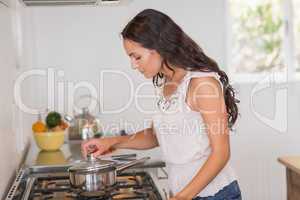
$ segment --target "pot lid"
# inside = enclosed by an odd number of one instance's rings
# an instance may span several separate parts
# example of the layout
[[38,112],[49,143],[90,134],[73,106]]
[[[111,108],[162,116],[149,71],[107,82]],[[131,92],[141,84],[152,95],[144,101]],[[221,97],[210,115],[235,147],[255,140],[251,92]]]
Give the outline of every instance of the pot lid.
[[75,164],[71,167],[69,169],[70,172],[83,172],[81,173],[88,172],[92,172],[102,170],[109,170],[114,169],[116,164],[114,161],[97,159],[91,155],[88,155],[87,160],[83,160],[78,163]]

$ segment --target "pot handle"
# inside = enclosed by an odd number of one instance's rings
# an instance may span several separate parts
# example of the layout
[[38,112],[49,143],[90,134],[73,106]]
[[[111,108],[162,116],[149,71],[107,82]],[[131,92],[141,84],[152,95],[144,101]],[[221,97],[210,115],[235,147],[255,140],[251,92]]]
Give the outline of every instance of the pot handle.
[[145,162],[145,161],[150,159],[150,157],[143,157],[143,158],[132,161],[129,162],[116,167],[116,171],[119,172],[120,172],[128,168],[141,163]]

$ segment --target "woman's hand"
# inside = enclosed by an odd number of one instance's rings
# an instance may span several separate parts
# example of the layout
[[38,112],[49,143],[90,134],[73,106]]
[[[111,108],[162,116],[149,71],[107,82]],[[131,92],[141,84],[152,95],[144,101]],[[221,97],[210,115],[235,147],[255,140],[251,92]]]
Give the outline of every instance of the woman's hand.
[[82,142],[81,146],[81,150],[84,157],[86,157],[88,153],[92,154],[95,157],[105,154],[111,151],[113,147],[116,143],[115,138],[111,137],[112,138],[96,138],[92,139]]

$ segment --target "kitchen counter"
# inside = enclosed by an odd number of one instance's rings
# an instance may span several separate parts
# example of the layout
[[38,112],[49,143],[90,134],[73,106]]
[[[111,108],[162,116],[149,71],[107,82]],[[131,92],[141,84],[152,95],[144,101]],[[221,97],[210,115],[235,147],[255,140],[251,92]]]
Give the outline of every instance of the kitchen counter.
[[299,200],[300,194],[300,156],[284,156],[286,157],[282,157],[278,158],[278,161],[283,164],[286,168],[286,172],[287,188],[287,200]]
[[287,157],[282,157],[278,158],[278,161],[284,165],[289,169],[300,175],[300,156],[285,156]]
[[[83,159],[82,157],[80,145],[81,141],[75,141],[75,140],[64,144],[58,151],[41,151],[37,146],[33,140],[28,153],[24,163],[26,167],[38,166],[61,165],[68,165],[72,163]],[[161,157],[160,148],[155,148],[148,150],[136,150],[122,149],[118,149],[111,153],[105,156],[125,154],[133,154],[131,153],[137,154],[137,158],[146,157],[144,156],[149,156],[151,159],[145,162],[142,166],[138,164],[138,167],[148,168],[165,167],[165,163],[162,161]]]

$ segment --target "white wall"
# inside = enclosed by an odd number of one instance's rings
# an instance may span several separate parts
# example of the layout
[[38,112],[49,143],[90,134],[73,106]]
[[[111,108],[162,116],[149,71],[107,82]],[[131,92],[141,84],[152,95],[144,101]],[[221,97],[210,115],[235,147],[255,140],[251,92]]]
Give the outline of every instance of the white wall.
[[[1,29],[0,34],[0,89],[1,93],[0,104],[1,109],[0,116],[0,136],[1,140],[0,151],[0,175],[1,179],[0,184],[0,198],[4,196],[8,187],[14,179],[15,172],[19,168],[21,159],[22,159],[26,145],[27,140],[27,134],[23,134],[30,132],[32,119],[32,116],[22,112],[16,105],[14,97],[14,84],[18,76],[22,71],[27,69],[24,63],[28,63],[30,58],[28,53],[22,55],[21,34],[21,20],[18,21],[18,15],[23,10],[18,1],[19,0],[5,0],[6,5],[0,4],[0,25]],[[32,93],[32,81],[26,81],[21,84],[22,98],[26,104],[33,102]],[[26,47],[26,43],[24,43],[24,47]]]
[[16,65],[16,60],[14,48],[14,43],[12,35],[11,10],[10,8],[6,7],[2,4],[0,4],[0,25],[1,29],[0,34],[0,89],[1,92],[0,105],[1,110],[0,115],[0,136],[1,140],[0,151],[0,158],[1,162],[0,167],[0,175],[1,179],[0,184],[0,199],[4,192],[9,182],[14,173],[14,169],[15,169],[18,163],[17,159],[18,157],[16,149],[16,145],[15,134],[12,127],[13,121],[13,81]]
[[[247,199],[264,199],[269,200],[278,199],[286,199],[285,170],[277,161],[277,157],[285,155],[299,155],[299,141],[300,137],[298,133],[300,113],[299,99],[300,83],[278,83],[255,94],[251,94],[258,83],[237,84],[240,101],[241,99],[240,109],[241,117],[237,123],[236,134],[231,139],[233,159],[236,168],[240,177],[242,188]],[[280,115],[279,120],[267,125],[261,118],[256,116],[255,111],[270,119],[274,119],[277,113]],[[283,131],[278,131],[276,125],[285,121],[287,122],[287,129]],[[287,96],[276,99],[275,95],[280,91],[287,91]],[[286,107],[287,119],[280,113],[280,108]],[[254,107],[252,107],[250,101],[252,95]],[[279,101],[287,99],[286,103]]]
[[[115,69],[124,71],[133,79],[135,86],[145,81],[142,76],[130,69],[129,62],[123,50],[119,34],[122,28],[133,15],[144,8],[154,8],[164,11],[183,27],[185,31],[189,34],[205,49],[207,53],[218,61],[221,67],[225,69],[226,41],[224,1],[175,1],[171,0],[159,1],[137,0],[125,7],[67,7],[27,8],[23,15],[25,22],[25,31],[27,46],[24,51],[27,52],[32,67],[45,69],[51,67],[57,70],[64,70],[64,78],[58,78],[59,81],[72,81],[76,82],[86,80],[98,87],[99,75],[100,71],[106,69]],[[232,150],[232,160],[240,178],[240,183],[245,200],[278,200],[285,199],[285,170],[276,160],[278,156],[288,154],[297,154],[299,150],[299,143],[300,137],[297,133],[299,129],[298,121],[300,117],[299,97],[300,83],[281,84],[274,87],[288,87],[288,127],[282,133],[271,127],[255,116],[256,111],[271,118],[274,114],[276,105],[275,96],[276,88],[266,89],[259,93],[254,94],[254,108],[249,104],[253,89],[257,83],[236,83],[235,85],[239,93],[241,116],[238,122],[236,134],[231,136]],[[129,87],[125,80],[117,77],[106,76],[105,84],[104,103],[105,109],[120,107],[129,96]],[[118,114],[99,114],[104,124],[116,122],[120,119],[142,125],[143,119],[150,116],[141,113],[132,105],[125,111]],[[45,79],[36,80],[34,105],[43,109],[47,106],[46,87]],[[144,104],[148,109],[153,106],[151,102],[145,100]],[[148,87],[142,92],[151,93],[152,89]],[[280,121],[286,120],[281,116]],[[58,109],[58,104],[54,107]],[[61,110],[66,112],[66,108]]]
[[[64,71],[63,79],[56,74],[57,80],[66,84],[71,81],[75,83],[81,81],[87,81],[95,86],[99,91],[99,82],[101,70],[121,70],[131,77],[134,83],[135,90],[138,84],[145,81],[142,76],[130,68],[129,61],[123,49],[121,39],[119,34],[129,19],[144,8],[156,8],[161,10],[172,16],[201,46],[223,66],[224,60],[224,36],[219,33],[219,29],[225,25],[221,22],[223,5],[216,2],[207,2],[203,5],[199,4],[198,1],[188,1],[191,3],[182,5],[182,3],[172,1],[172,8],[170,8],[170,1],[135,1],[127,6],[117,7],[48,7],[28,8],[22,17],[27,22],[25,28],[27,30],[24,34],[30,36],[31,45],[23,52],[30,52],[32,67],[45,69],[50,67],[55,69]],[[113,77],[108,75],[104,77],[104,93],[103,100],[105,109],[112,109],[120,107],[131,98],[129,92],[130,90],[129,83],[123,78],[116,76]],[[126,118],[137,125],[142,123],[143,119],[137,109],[132,104],[127,111],[120,113],[103,117],[105,123],[114,121],[119,122],[120,117]],[[44,109],[47,107],[47,90],[45,89],[47,85],[46,79],[41,78],[36,88],[36,93],[37,107]],[[56,95],[55,108],[67,112],[66,103],[64,104],[65,108],[61,109],[62,103],[58,104]],[[152,92],[152,87],[147,87],[143,91],[147,93]],[[150,108],[153,104],[148,101],[145,107]],[[57,94],[57,84],[55,93]],[[110,91],[117,91],[118,95],[114,92]],[[211,14],[216,17],[210,17]],[[211,37],[215,39],[206,39]],[[101,89],[98,95],[100,96]]]

